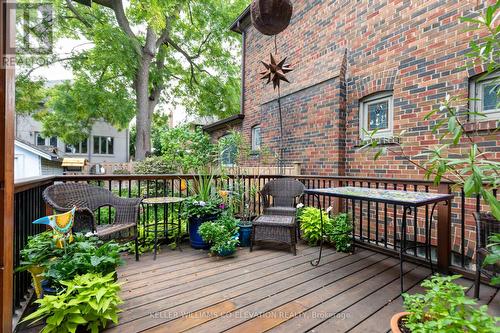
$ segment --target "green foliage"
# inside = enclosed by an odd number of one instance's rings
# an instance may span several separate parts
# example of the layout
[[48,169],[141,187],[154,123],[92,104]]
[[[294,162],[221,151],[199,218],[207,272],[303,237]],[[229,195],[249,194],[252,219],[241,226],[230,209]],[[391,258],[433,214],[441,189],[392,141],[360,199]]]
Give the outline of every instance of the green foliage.
[[331,224],[327,225],[327,228],[325,228],[325,233],[329,241],[335,245],[336,251],[343,252],[348,252],[351,247],[352,238],[351,234],[352,230],[352,224],[349,219],[347,214],[343,213],[333,217],[331,220]]
[[106,274],[114,272],[117,266],[119,266],[122,262],[120,254],[121,247],[116,243],[112,241],[103,244],[97,237],[86,237],[81,235],[77,235],[74,242],[67,244],[63,255],[55,260],[50,260],[44,273],[44,278],[48,281],[50,286],[60,290],[65,287],[62,281],[71,280],[74,276],[89,273],[101,273]]
[[210,250],[213,253],[220,253],[225,251],[230,252],[234,251],[239,242],[238,237],[238,231],[239,229],[238,224],[240,221],[229,214],[223,214],[219,219],[213,222],[204,222],[199,228],[198,232],[204,241],[211,245]]
[[[489,253],[485,259],[483,263],[483,266],[492,265],[500,265],[500,234],[497,233],[490,236],[488,245]],[[500,285],[500,276],[496,275],[498,276],[494,276],[491,280],[491,284],[496,285]]]
[[496,3],[486,8],[486,10],[484,14],[478,17],[461,17],[460,21],[471,24],[470,31],[474,31],[478,32],[487,31],[488,33],[479,40],[471,40],[469,44],[470,51],[468,52],[467,57],[469,58],[468,67],[472,68],[477,65],[478,62],[485,64],[487,67],[487,72],[492,73],[500,69],[500,65],[498,61],[500,58],[500,31],[498,23],[499,17],[497,12],[500,8],[500,1],[497,0]]
[[162,156],[172,169],[178,172],[187,173],[203,169],[212,164],[216,159],[216,150],[214,146],[210,141],[210,137],[199,127],[193,128],[189,125],[184,125],[166,129],[160,133],[160,151]]
[[45,88],[45,81],[41,79],[32,79],[28,77],[21,76],[16,79],[16,94],[15,98],[16,112],[17,115],[31,115],[43,108],[47,97],[47,88]]
[[46,266],[51,258],[56,257],[60,257],[64,253],[62,249],[56,247],[56,241],[53,237],[54,233],[51,231],[47,231],[30,237],[29,236],[27,244],[20,252],[21,258],[20,266],[15,270],[19,271],[23,271],[33,266]]
[[91,273],[75,277],[74,279],[62,282],[65,288],[65,291],[56,295],[47,295],[35,302],[39,304],[38,310],[26,317],[23,321],[38,321],[45,318],[46,324],[41,333],[57,332],[58,333],[75,332],[80,327],[86,327],[87,330],[93,333],[99,332],[101,328],[105,328],[109,320],[116,324],[118,323],[118,318],[119,306],[122,302],[119,297],[120,286],[114,282],[114,272],[103,276],[99,273]]
[[81,74],[71,83],[67,81],[50,89],[50,93],[47,98],[46,108],[35,114],[35,119],[40,120],[43,126],[43,136],[59,136],[65,143],[77,144],[88,137],[92,127],[96,120],[102,119],[120,129],[125,129],[135,113],[134,103],[130,98],[126,87],[118,84],[111,90],[99,82],[94,82],[93,78]]
[[421,285],[426,289],[426,294],[414,294],[416,295],[403,294],[404,302],[406,309],[410,314],[406,317],[405,326],[413,333],[443,332],[452,333],[472,332],[483,333],[498,332],[496,325],[499,319],[488,315],[486,305],[479,307],[473,299],[466,297],[464,291],[466,288],[452,282],[461,276],[434,276],[424,281]]
[[220,194],[215,185],[213,174],[206,175],[200,174],[194,179],[193,186],[191,189],[191,196],[184,201],[184,206],[187,217],[198,217],[216,215],[220,214],[226,207],[224,202]]
[[[138,1],[124,2],[120,1],[111,6],[106,2],[93,2],[90,7],[74,2],[56,0],[52,2],[55,18],[53,22],[54,39],[67,38],[82,40],[83,47],[76,47],[68,54],[46,57],[49,64],[58,62],[71,69],[75,77],[73,85],[65,84],[55,90],[47,101],[52,109],[38,115],[44,126],[44,135],[57,135],[69,143],[76,143],[88,134],[93,123],[102,118],[120,127],[127,123],[136,115],[151,116],[152,112],[161,101],[175,106],[183,105],[188,113],[204,115],[216,114],[222,117],[238,112],[239,84],[239,37],[227,28],[233,20],[247,5],[246,1],[238,0],[155,1],[151,2]],[[34,84],[18,86],[20,100],[29,94]],[[28,77],[34,68],[26,68],[19,76]],[[141,91],[139,81],[144,81],[145,89]]]
[[309,245],[313,246],[317,245],[321,238],[321,212],[323,219],[324,230],[326,230],[328,225],[331,225],[332,221],[331,220],[326,212],[317,208],[311,207],[306,207],[301,210],[301,213],[299,217],[300,221],[300,227],[303,234],[303,238],[307,241]]
[[139,174],[170,174],[176,171],[172,164],[165,158],[160,156],[152,156],[140,161],[136,162],[134,166],[134,173]]
[[[325,241],[332,243],[338,252],[347,252],[350,248],[352,239],[350,234],[352,230],[352,225],[349,220],[348,215],[344,213],[334,216],[331,219],[326,211],[321,210],[323,221],[324,242]],[[300,227],[303,234],[303,238],[307,241],[309,245],[314,246],[318,244],[321,238],[321,220],[320,209],[312,207],[304,207],[301,203],[297,207],[297,216],[300,222]]]

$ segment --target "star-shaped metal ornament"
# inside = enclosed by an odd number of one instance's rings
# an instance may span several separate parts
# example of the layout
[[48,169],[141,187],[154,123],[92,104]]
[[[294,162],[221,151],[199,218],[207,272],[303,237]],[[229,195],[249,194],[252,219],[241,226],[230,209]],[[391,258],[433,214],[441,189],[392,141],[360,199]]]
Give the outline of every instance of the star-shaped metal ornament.
[[272,54],[270,54],[270,62],[268,63],[261,61],[264,66],[265,66],[266,70],[260,73],[262,75],[261,79],[267,80],[266,84],[269,84],[272,80],[273,84],[273,88],[275,89],[280,86],[280,81],[291,82],[286,78],[285,74],[290,72],[294,69],[289,66],[289,64],[285,64],[287,58],[286,57],[279,62],[276,61]]

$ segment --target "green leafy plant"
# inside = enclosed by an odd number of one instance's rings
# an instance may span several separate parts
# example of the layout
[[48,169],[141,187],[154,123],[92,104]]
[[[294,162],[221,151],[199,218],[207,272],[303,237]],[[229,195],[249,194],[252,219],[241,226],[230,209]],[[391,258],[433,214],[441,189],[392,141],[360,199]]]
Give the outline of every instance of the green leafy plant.
[[89,273],[97,273],[99,272],[103,274],[114,273],[116,269],[122,262],[120,255],[121,246],[113,241],[103,243],[95,237],[86,237],[82,235],[75,235],[75,241],[67,245],[62,256],[54,260],[50,260],[46,265],[46,270],[43,275],[48,282],[50,286],[60,290],[64,289],[63,281],[67,281],[78,275]]
[[[497,233],[490,236],[488,245],[489,253],[483,262],[483,266],[492,265],[498,265],[500,262],[500,234]],[[500,285],[500,276],[496,275],[498,276],[493,276],[491,280],[491,284],[496,285]]]
[[179,172],[188,173],[201,169],[213,164],[216,160],[216,147],[212,144],[209,136],[199,127],[193,129],[189,124],[163,130],[160,134],[161,157],[168,163],[172,170]]
[[100,328],[105,328],[109,320],[118,324],[118,307],[122,302],[118,295],[120,288],[119,284],[114,282],[114,272],[104,276],[99,273],[88,273],[90,274],[80,275],[71,280],[60,282],[65,286],[65,290],[57,295],[47,295],[43,298],[36,301],[39,305],[38,310],[26,317],[23,321],[32,321],[36,322],[46,318],[46,323],[41,333],[58,332],[75,332],[80,327],[84,326],[89,331],[93,333],[99,332]]
[[333,217],[325,230],[326,235],[329,241],[335,245],[336,251],[343,252],[347,252],[350,250],[352,239],[351,235],[352,229],[352,225],[347,214],[343,213]]
[[188,217],[198,217],[216,215],[220,214],[226,207],[221,196],[217,190],[214,183],[214,175],[212,174],[207,175],[201,174],[196,178],[195,178],[191,196],[185,200],[184,205],[185,210]]
[[452,282],[461,276],[438,276],[436,275],[422,282],[422,286],[427,290],[424,294],[414,294],[416,295],[403,294],[405,308],[410,314],[403,319],[404,326],[414,333],[443,332],[452,333],[475,332],[479,333],[494,332],[498,332],[496,325],[500,319],[488,315],[486,305],[479,307],[473,299],[466,297],[464,290],[467,289]]
[[134,166],[134,172],[137,174],[170,174],[176,171],[175,167],[170,163],[162,156],[152,156],[144,159],[144,160],[136,162]]
[[63,250],[56,247],[56,241],[53,237],[53,231],[47,231],[30,237],[29,236],[27,244],[20,252],[21,258],[20,266],[15,269],[18,271],[23,271],[28,269],[33,266],[46,266],[51,258],[59,257],[63,254]]
[[325,230],[330,226],[332,222],[327,213],[317,208],[311,207],[303,207],[299,216],[300,222],[300,227],[303,234],[303,238],[307,241],[309,245],[313,246],[317,245],[321,238],[321,213],[323,217],[323,225]]
[[[328,214],[329,209],[326,211],[321,210],[323,217],[323,223],[324,241],[332,243],[338,252],[347,252],[350,248],[352,239],[350,234],[352,230],[352,225],[349,220],[348,215],[344,213],[331,217]],[[312,246],[317,245],[321,238],[321,222],[320,209],[312,207],[304,207],[301,203],[297,207],[297,216],[300,222],[300,226],[304,239]]]
[[204,241],[211,245],[210,250],[213,253],[219,254],[223,252],[234,252],[239,242],[238,237],[238,232],[239,228],[237,223],[241,222],[228,214],[223,214],[219,219],[213,222],[204,222],[199,228],[198,232]]

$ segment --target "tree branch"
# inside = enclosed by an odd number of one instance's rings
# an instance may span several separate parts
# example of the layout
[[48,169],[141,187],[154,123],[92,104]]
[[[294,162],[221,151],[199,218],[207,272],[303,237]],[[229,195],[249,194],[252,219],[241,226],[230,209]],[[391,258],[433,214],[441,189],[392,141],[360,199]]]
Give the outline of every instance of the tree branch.
[[72,3],[71,0],[66,0],[66,4],[67,4],[69,10],[74,14],[76,19],[77,19],[88,28],[91,28],[91,24],[82,16],[80,14]]

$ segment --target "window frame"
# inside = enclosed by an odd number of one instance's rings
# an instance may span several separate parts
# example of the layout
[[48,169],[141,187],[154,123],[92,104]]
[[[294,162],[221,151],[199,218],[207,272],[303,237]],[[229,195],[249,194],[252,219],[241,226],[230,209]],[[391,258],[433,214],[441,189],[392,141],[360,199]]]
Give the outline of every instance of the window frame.
[[388,104],[388,129],[378,130],[371,138],[393,138],[394,114],[394,100],[392,91],[383,91],[365,97],[359,100],[359,135],[362,140],[368,139],[370,136],[363,131],[364,128],[368,132],[368,106],[373,104],[382,102],[387,100]]
[[[35,143],[36,146],[49,146],[57,148],[58,144],[58,140],[57,136],[47,137],[43,137],[42,132],[36,131],[34,131]],[[41,138],[45,144],[41,145],[38,142],[38,138]],[[56,143],[55,145],[51,145],[50,141],[53,139],[55,139]]]
[[[114,146],[114,141],[115,143],[114,137],[110,136],[105,136],[95,135],[93,136],[92,137],[92,153],[95,155],[104,155],[113,156],[115,151]],[[113,148],[113,152],[109,154],[108,145],[109,145],[108,138],[110,138],[112,143]],[[95,147],[96,138],[98,141],[99,150],[97,153]],[[101,142],[102,144],[104,138],[104,145],[105,151],[103,154],[103,150],[101,146]]]
[[[254,152],[259,152],[261,149],[262,143],[261,128],[260,124],[257,124],[251,127],[251,151]],[[259,135],[258,136],[259,142],[257,147],[255,144],[255,130],[258,130]]]
[[[230,149],[232,148],[237,149],[234,145],[230,145],[228,146],[220,152],[220,156],[219,157],[220,161],[220,165],[226,167],[232,167],[236,166],[236,156],[234,156],[234,160],[229,162],[233,162],[231,163],[225,163],[224,159],[223,158],[224,154]],[[222,140],[222,139],[231,135],[232,134],[224,134],[218,138],[218,141]]]
[[500,86],[500,72],[496,72],[490,74],[483,78],[484,74],[474,77],[470,79],[469,88],[470,108],[471,112],[478,113],[483,113],[485,116],[471,115],[469,121],[475,122],[479,121],[500,120],[500,107],[490,110],[489,109],[486,113],[483,109],[483,91],[482,87],[487,84],[493,81],[497,80]]
[[[83,140],[79,143],[77,145],[65,144],[65,151],[64,149],[65,154],[80,155],[87,155],[89,151],[89,147],[88,143],[89,139],[88,138],[84,140]],[[75,152],[68,152],[67,150],[69,146],[71,146],[75,147],[76,150],[77,147],[77,151],[75,150]],[[87,144],[87,150],[86,152],[82,152],[83,144],[85,141]]]

